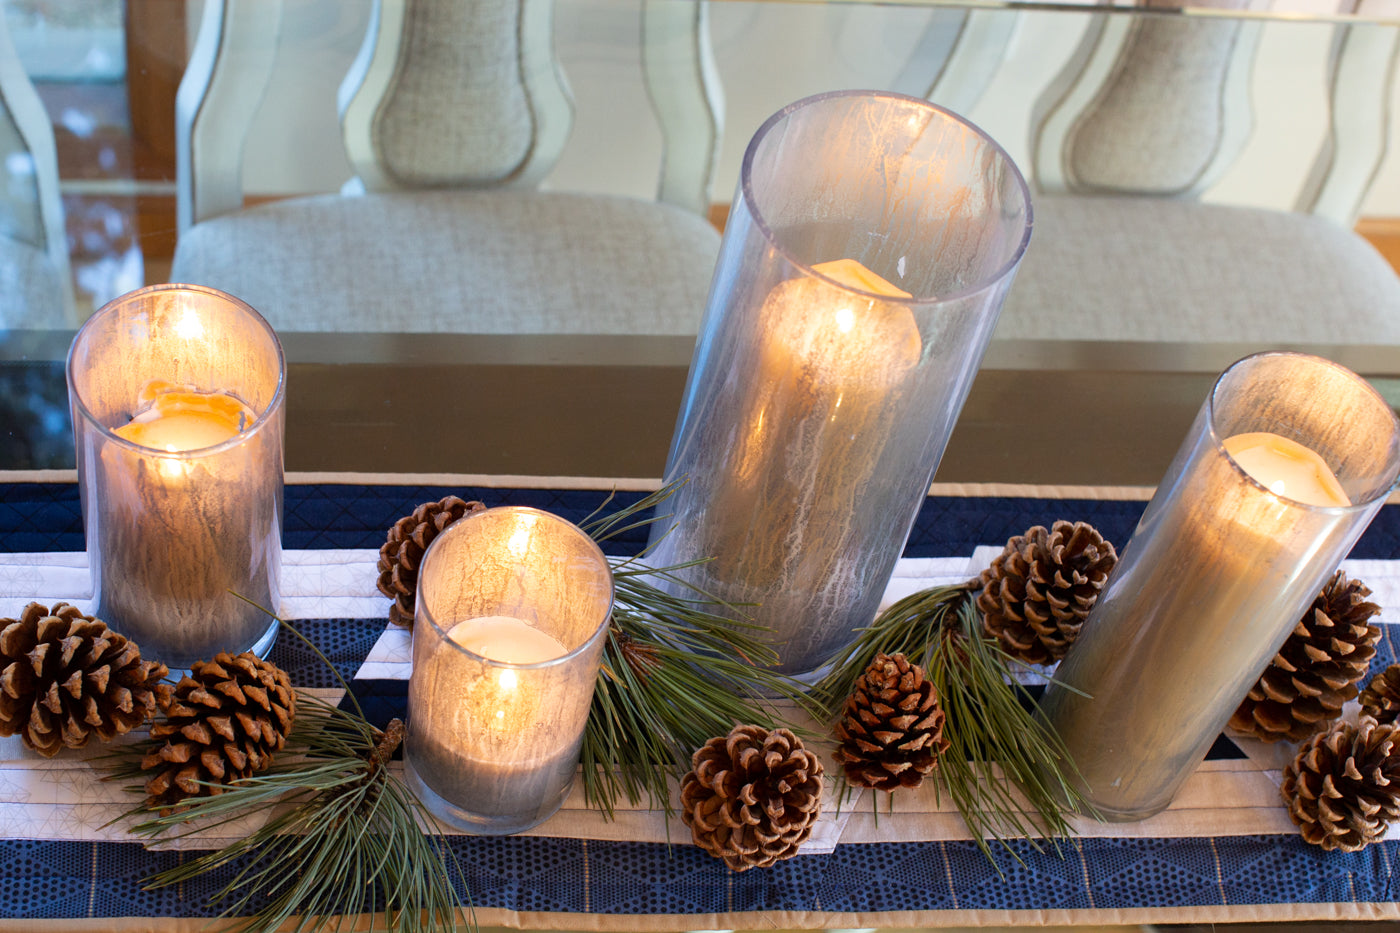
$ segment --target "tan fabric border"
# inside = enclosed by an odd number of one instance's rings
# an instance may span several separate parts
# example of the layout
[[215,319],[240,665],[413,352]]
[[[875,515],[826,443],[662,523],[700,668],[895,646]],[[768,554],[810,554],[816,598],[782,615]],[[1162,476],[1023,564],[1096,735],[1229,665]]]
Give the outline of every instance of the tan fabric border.
[[[474,917],[484,933],[489,933],[488,928],[591,931],[598,933],[682,933],[695,930],[880,929],[1029,926],[1050,928],[1083,925],[1188,924],[1274,922],[1376,921],[1400,918],[1400,904],[1346,903],[1242,906],[1226,905],[1162,908],[1041,910],[964,910],[863,913],[831,913],[811,911],[776,911],[673,915],[632,915],[519,912],[493,908],[478,909]],[[119,918],[110,919],[0,919],[0,931],[23,933],[196,933],[228,929],[233,923],[187,918]],[[351,933],[385,928],[382,917],[363,915],[352,925],[348,923],[338,929]]]
[[[552,476],[433,473],[287,472],[287,484],[335,484],[465,486],[492,488],[556,489],[615,489],[621,491],[654,491],[661,486],[660,479]],[[1132,486],[1096,486],[989,483],[935,483],[930,486],[929,495],[956,497],[1024,497],[1031,498],[1148,501],[1154,491],[1152,487]],[[0,472],[0,482],[76,482],[76,470],[17,470]],[[1400,504],[1400,489],[1388,495],[1387,504]]]
[[0,482],[20,483],[25,482],[41,483],[77,482],[76,470],[69,469],[67,470],[24,470],[0,471]]
[[[623,491],[653,491],[661,487],[660,479],[551,476],[427,473],[389,473],[304,472],[287,474],[287,483],[325,483],[379,485],[402,484],[499,488],[552,489],[617,489]],[[929,495],[960,497],[1007,497],[1105,499],[1145,501],[1151,497],[1152,489],[1147,487],[1009,484],[1001,483],[933,483]]]
[[1167,908],[1043,910],[964,910],[863,913],[834,913],[794,911],[748,912],[681,915],[638,915],[560,914],[479,909],[475,917],[482,927],[638,933],[677,933],[694,930],[743,930],[903,928],[1112,925],[1303,921],[1380,920],[1400,918],[1400,904],[1350,903],[1242,906],[1227,905]]

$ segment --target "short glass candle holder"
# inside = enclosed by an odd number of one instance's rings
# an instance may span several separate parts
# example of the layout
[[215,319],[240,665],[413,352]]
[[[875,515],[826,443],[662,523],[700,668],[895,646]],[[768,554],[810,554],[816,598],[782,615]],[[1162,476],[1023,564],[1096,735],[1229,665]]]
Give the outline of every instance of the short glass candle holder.
[[667,482],[685,480],[668,504],[674,519],[653,525],[650,564],[681,567],[673,577],[741,608],[734,614],[762,625],[781,672],[807,678],[873,619],[979,366],[1033,227],[1029,192],[1015,164],[995,141],[965,119],[922,100],[879,92],[839,92],[803,99],[778,112],[757,131],[745,154],[665,471]]
[[86,542],[98,617],[140,645],[143,654],[178,670],[223,651],[267,653],[276,635],[281,561],[285,363],[280,341],[264,319],[240,299],[208,287],[174,284],[147,287],[113,300],[96,312],[77,333],[66,361]]
[[448,823],[472,833],[497,835],[519,832],[541,823],[560,808],[573,782],[612,607],[613,585],[610,565],[596,543],[575,525],[548,513],[524,507],[502,507],[471,514],[450,525],[432,542],[419,567],[405,759],[407,780],[430,811]]
[[1274,352],[1244,358],[1221,375],[1138,524],[1079,636],[1048,687],[1039,712],[1062,738],[1075,768],[1067,770],[1093,813],[1113,821],[1140,820],[1166,809],[1310,604],[1370,522],[1400,474],[1400,426],[1388,404],[1359,376],[1332,362],[1305,354]]

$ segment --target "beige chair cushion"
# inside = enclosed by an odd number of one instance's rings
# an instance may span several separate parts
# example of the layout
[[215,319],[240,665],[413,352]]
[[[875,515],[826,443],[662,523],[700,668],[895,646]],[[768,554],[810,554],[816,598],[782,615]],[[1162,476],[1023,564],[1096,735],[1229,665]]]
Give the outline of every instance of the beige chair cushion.
[[74,325],[67,311],[61,274],[43,251],[30,245],[0,236],[0,328],[35,329],[68,329]]
[[719,235],[704,219],[671,206],[623,198],[540,192],[431,190],[355,197],[331,195],[276,202],[198,223],[179,239],[170,279],[215,287],[242,298],[282,331],[610,334],[623,333],[681,335],[697,332],[718,250]]
[[1321,217],[1156,198],[1041,195],[1034,202],[1034,228],[1030,244],[998,324],[997,337],[1281,343],[1400,343],[1400,278],[1363,238]]

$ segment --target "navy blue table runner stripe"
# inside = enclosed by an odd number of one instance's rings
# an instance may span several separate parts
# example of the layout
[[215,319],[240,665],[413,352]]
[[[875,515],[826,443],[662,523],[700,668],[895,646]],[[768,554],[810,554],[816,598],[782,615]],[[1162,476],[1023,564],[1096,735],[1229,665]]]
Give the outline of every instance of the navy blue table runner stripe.
[[[843,845],[830,854],[801,855],[770,868],[736,874],[693,846],[532,837],[450,839],[476,906],[519,911],[554,911],[605,914],[705,914],[760,911],[841,912],[1167,908],[1227,904],[1301,904],[1397,902],[1393,870],[1400,843],[1384,841],[1357,853],[1326,853],[1291,835],[1159,839],[1082,838],[1064,844],[1066,857],[1014,842],[1020,862],[1002,853],[994,867],[969,841]],[[177,862],[176,852],[147,853],[139,844],[0,839],[0,918],[52,918],[216,915],[206,901],[239,865],[178,889],[143,891],[142,879]],[[379,547],[390,524],[420,503],[452,493],[494,504],[530,504],[577,520],[597,508],[606,490],[558,491],[313,484],[287,486],[285,546],[294,549]],[[1144,506],[1142,502],[983,497],[933,497],[924,505],[906,551],[907,556],[956,556],[1059,518],[1089,520],[1118,545],[1126,541]],[[81,550],[82,544],[77,492],[72,483],[0,484],[0,551]],[[383,628],[382,620],[296,620],[348,680]],[[1355,558],[1400,559],[1400,507],[1386,506],[1352,553]],[[335,681],[315,657],[290,638],[282,638],[273,656],[303,686],[331,686]],[[383,716],[400,708],[402,688],[374,680],[357,685],[357,693]],[[608,545],[612,553],[632,553],[645,542],[642,533]],[[1375,665],[1391,664],[1396,652],[1387,632]],[[637,500],[639,493],[619,493],[614,506]]]
[[[536,506],[577,522],[596,509],[610,492],[606,490],[534,490],[402,485],[299,484],[286,486],[284,546],[290,549],[379,548],[390,525],[422,503],[453,494],[495,505],[510,504]],[[1119,546],[1126,542],[1146,503],[1138,501],[1014,497],[932,496],[924,504],[905,550],[908,557],[967,555],[977,545],[999,544],[1032,526],[1064,519],[1091,521],[1105,537]],[[78,551],[83,547],[78,491],[73,483],[23,483],[0,485],[0,551]],[[1359,559],[1400,559],[1400,505],[1385,505],[1350,555]],[[634,532],[607,545],[613,553],[631,553],[644,544],[645,532]],[[644,493],[617,492],[609,510],[638,501]]]
[[[1386,840],[1356,853],[1324,852],[1293,837],[1239,836],[1171,840],[1086,838],[1064,843],[1064,858],[1047,848],[1037,851],[1024,841],[1012,842],[1020,862],[1003,853],[998,859],[1000,874],[969,841],[841,845],[831,854],[798,856],[769,868],[735,874],[697,847],[536,837],[450,838],[463,873],[458,896],[466,889],[477,907],[524,911],[608,914],[705,914],[771,911],[865,913],[899,911],[1177,908],[1229,904],[1394,903],[1397,899],[1392,867],[1400,853],[1400,843]],[[144,892],[142,879],[177,864],[177,852],[148,852],[136,843],[102,843],[96,860],[92,843],[8,839],[0,847],[0,918],[214,917],[219,912],[207,900],[241,868],[237,863],[178,887]]]

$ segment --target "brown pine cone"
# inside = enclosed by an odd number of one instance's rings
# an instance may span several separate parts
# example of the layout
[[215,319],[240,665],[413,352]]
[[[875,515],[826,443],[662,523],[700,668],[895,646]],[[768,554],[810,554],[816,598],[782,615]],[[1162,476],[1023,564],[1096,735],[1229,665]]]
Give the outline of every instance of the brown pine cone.
[[445,528],[465,515],[486,509],[485,505],[478,501],[467,502],[455,496],[448,496],[438,501],[420,504],[411,514],[397,521],[388,533],[386,542],[380,549],[377,567],[379,574],[377,586],[380,592],[394,600],[389,617],[392,623],[408,628],[413,624],[418,571],[421,560],[430,543]]
[[0,735],[20,734],[24,744],[47,758],[56,755],[62,747],[81,748],[94,736],[104,742],[131,730],[155,713],[159,702],[169,696],[170,686],[159,682],[169,673],[163,663],[141,660],[139,646],[67,603],[59,602],[51,608],[33,601],[24,608],[19,619],[0,619]]
[[843,765],[847,781],[852,785],[886,791],[918,787],[925,776],[933,771],[949,742],[943,735],[944,716],[937,692],[920,667],[909,662],[904,654],[878,654],[858,679],[833,732],[839,744],[834,753],[835,760]]
[[1400,665],[1391,665],[1375,676],[1360,693],[1359,698],[1362,713],[1376,720],[1382,725],[1394,723],[1400,718]]
[[150,731],[152,739],[166,739],[165,745],[144,757],[141,768],[157,772],[146,781],[147,805],[168,812],[187,798],[218,795],[224,786],[246,778],[267,767],[290,733],[295,715],[296,697],[287,674],[275,665],[247,651],[235,656],[220,652],[212,661],[197,662],[162,705],[165,718],[152,724]]
[[1400,816],[1400,726],[1378,724],[1364,718],[1359,726],[1341,722],[1309,739],[1284,771],[1281,792],[1290,816],[1306,841],[1328,850],[1356,851],[1384,837],[1388,824]]
[[1371,591],[1359,581],[1347,579],[1340,569],[1323,589],[1230,719],[1230,727],[1268,741],[1286,740],[1296,742],[1305,739],[1326,722],[1339,718],[1344,704],[1358,695],[1358,684],[1366,677],[1381,630],[1367,621],[1381,610],[1376,604],[1364,601]]
[[683,821],[691,828],[694,842],[737,872],[753,867],[765,867],[792,856],[809,837],[820,813],[823,766],[816,755],[804,749],[800,740],[787,729],[766,730],[755,725],[739,725],[723,737],[712,738],[692,755],[692,769],[681,781],[681,805]]
[[988,635],[997,639],[1006,654],[1030,664],[1044,664],[1064,658],[1118,559],[1114,547],[1086,522],[1055,521],[1050,531],[1039,525],[1008,541],[1003,551],[980,576],[977,605],[983,614],[983,626]]

